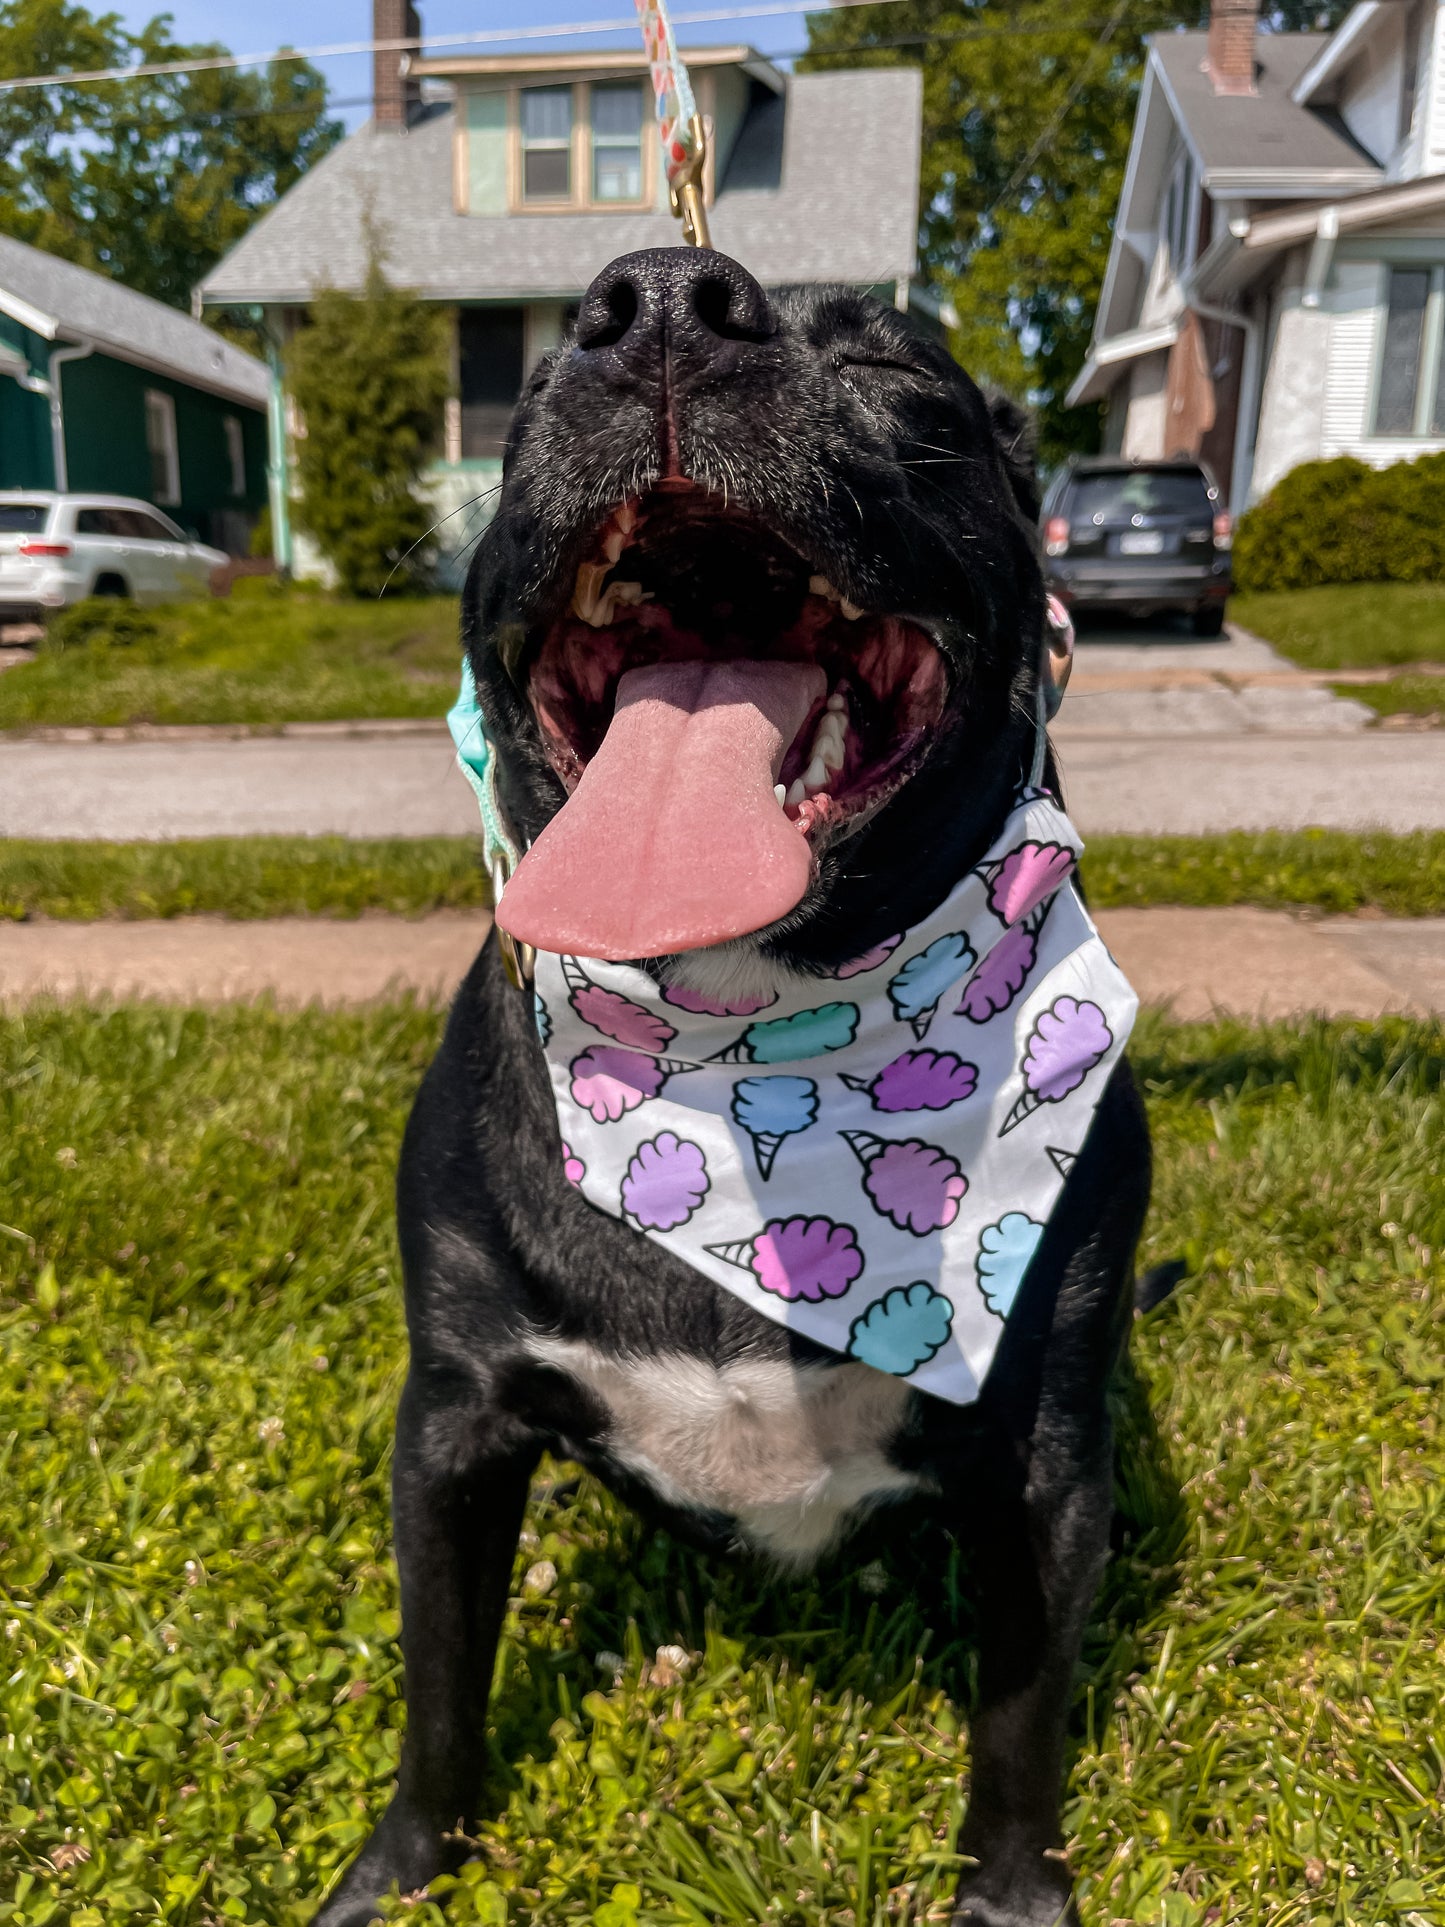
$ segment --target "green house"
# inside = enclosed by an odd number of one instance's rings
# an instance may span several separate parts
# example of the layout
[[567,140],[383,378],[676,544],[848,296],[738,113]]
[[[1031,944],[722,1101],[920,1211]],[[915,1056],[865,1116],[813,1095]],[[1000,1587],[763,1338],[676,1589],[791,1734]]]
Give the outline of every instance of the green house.
[[267,412],[270,379],[264,365],[196,321],[113,280],[0,235],[0,489],[52,489],[128,495],[150,501],[219,549],[245,555],[258,513],[267,501]]

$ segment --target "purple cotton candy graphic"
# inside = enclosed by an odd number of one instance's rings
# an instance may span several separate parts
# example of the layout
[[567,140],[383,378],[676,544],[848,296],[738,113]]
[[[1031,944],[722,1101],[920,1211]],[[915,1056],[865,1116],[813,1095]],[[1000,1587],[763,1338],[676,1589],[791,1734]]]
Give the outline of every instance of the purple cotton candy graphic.
[[814,1303],[843,1296],[865,1268],[853,1227],[821,1217],[799,1217],[768,1223],[757,1237],[732,1244],[705,1247],[710,1254],[751,1273],[762,1288],[788,1301],[805,1300]]
[[869,1093],[874,1110],[889,1114],[919,1110],[942,1111],[972,1095],[977,1086],[978,1068],[950,1053],[924,1049],[902,1053],[870,1081],[843,1074],[842,1081],[852,1089]]
[[777,1000],[777,993],[754,997],[741,997],[725,1002],[707,997],[693,990],[676,986],[667,986],[662,991],[663,1000],[689,1013],[719,1017],[732,1016],[750,1016],[772,1006]]
[[593,983],[574,958],[564,957],[561,961],[562,974],[569,988],[571,1006],[584,1022],[626,1048],[650,1052],[661,1051],[674,1037],[677,1031],[662,1019],[616,992]]
[[992,873],[989,890],[989,906],[1005,925],[1017,923],[1059,888],[1074,866],[1076,853],[1068,846],[1052,842],[1028,841],[1006,855]]
[[585,1166],[572,1150],[567,1142],[563,1140],[562,1147],[564,1175],[573,1186],[580,1186],[586,1174]]
[[594,1046],[575,1059],[570,1067],[572,1100],[590,1112],[596,1123],[614,1122],[659,1092],[668,1072],[654,1058],[631,1051],[607,1046]]
[[1025,983],[1037,957],[1037,934],[1042,920],[1031,918],[1006,931],[968,982],[955,1014],[967,1016],[974,1023],[984,1023],[1010,1006]]
[[838,980],[846,980],[876,968],[888,959],[902,942],[902,935],[887,938],[859,957],[837,967],[831,974]]
[[669,1231],[686,1223],[707,1196],[709,1184],[704,1154],[698,1145],[676,1137],[672,1132],[664,1132],[639,1147],[628,1167],[620,1189],[624,1212],[644,1230]]
[[955,1159],[937,1148],[917,1140],[887,1141],[861,1130],[840,1132],[864,1167],[864,1189],[877,1210],[900,1228],[920,1237],[953,1224],[968,1184]]
[[1007,1133],[1043,1103],[1057,1103],[1080,1086],[1088,1072],[1106,1056],[1114,1041],[1102,1010],[1095,1003],[1060,996],[1038,1019],[1030,1035],[1021,1065],[1025,1089],[1006,1120],[999,1135]]

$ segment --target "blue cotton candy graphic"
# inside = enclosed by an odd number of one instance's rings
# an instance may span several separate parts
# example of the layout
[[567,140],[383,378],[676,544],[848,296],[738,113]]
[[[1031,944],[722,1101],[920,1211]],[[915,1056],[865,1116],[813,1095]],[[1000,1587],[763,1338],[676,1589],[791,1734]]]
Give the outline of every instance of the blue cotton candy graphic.
[[813,1080],[799,1077],[777,1076],[741,1079],[734,1087],[731,1109],[734,1121],[752,1137],[760,1176],[768,1181],[783,1137],[808,1129],[817,1119],[819,1104],[818,1087]]
[[932,1358],[948,1339],[953,1313],[952,1303],[921,1279],[905,1287],[895,1287],[869,1307],[850,1328],[849,1355],[879,1370],[906,1377]]
[[904,965],[889,983],[888,992],[897,1020],[909,1023],[920,1042],[925,1037],[941,997],[974,964],[976,953],[965,932],[954,932],[940,937]]
[[838,1002],[749,1026],[738,1043],[719,1053],[713,1061],[728,1063],[785,1063],[826,1054],[846,1047],[854,1038],[860,1017],[857,1005]]
[[550,1039],[552,1032],[552,1023],[549,1011],[542,997],[534,991],[534,1016],[538,1037],[544,1048]]
[[1012,1212],[982,1230],[976,1264],[979,1286],[989,1308],[1002,1318],[1007,1318],[1022,1280],[1038,1246],[1044,1227],[1020,1212]]

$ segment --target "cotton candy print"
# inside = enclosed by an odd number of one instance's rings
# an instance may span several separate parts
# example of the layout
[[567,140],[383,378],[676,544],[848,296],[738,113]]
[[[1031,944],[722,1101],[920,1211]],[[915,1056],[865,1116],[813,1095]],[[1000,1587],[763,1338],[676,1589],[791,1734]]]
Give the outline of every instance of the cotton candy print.
[[731,1107],[732,1118],[752,1139],[758,1172],[765,1182],[771,1177],[774,1162],[786,1137],[808,1130],[817,1120],[820,1096],[816,1082],[809,1078],[786,1076],[745,1078],[734,1085]]
[[704,1153],[699,1146],[665,1131],[639,1147],[628,1167],[621,1189],[622,1212],[644,1230],[670,1231],[686,1223],[703,1201],[710,1187]]
[[982,1230],[976,1266],[979,1288],[990,1310],[1002,1319],[1006,1319],[1044,1231],[1044,1226],[1020,1212],[1011,1212]]
[[663,1051],[677,1034],[672,1025],[618,993],[593,983],[574,958],[562,959],[563,977],[570,991],[569,1002],[584,1023],[629,1050],[653,1053]]
[[553,1029],[550,1015],[546,1004],[540,995],[534,992],[533,1001],[534,1023],[540,1043],[545,1047],[550,1041]]
[[774,1064],[810,1058],[846,1048],[853,1040],[860,1017],[857,1005],[838,1002],[752,1025],[738,1042],[717,1054],[716,1062]]
[[1072,872],[1077,859],[1075,848],[1059,842],[1041,842],[1029,840],[1023,843],[986,869],[989,908],[1007,927],[1018,923],[1041,903],[1055,893]]
[[959,931],[941,936],[908,961],[888,984],[888,995],[898,1021],[908,1023],[920,1043],[926,1037],[942,997],[975,962],[976,952],[966,933]]
[[869,1095],[873,1110],[889,1114],[921,1110],[942,1111],[972,1096],[978,1085],[978,1067],[951,1053],[923,1049],[901,1053],[870,1081],[840,1073],[845,1087]]
[[968,1184],[955,1160],[947,1152],[918,1140],[884,1140],[861,1130],[840,1133],[864,1169],[864,1189],[875,1208],[901,1229],[920,1237],[953,1224]]
[[868,1308],[850,1327],[848,1355],[893,1376],[907,1377],[934,1357],[948,1341],[953,1317],[953,1304],[923,1279],[909,1285],[894,1288]]
[[539,1045],[558,1117],[562,1170],[586,1205],[659,1247],[743,1310],[928,1395],[963,1405],[978,1398],[1028,1269],[1132,1024],[1137,1003],[1090,921],[1072,878],[1079,838],[1049,796],[1023,796],[981,862],[918,922],[821,977],[709,978],[707,993],[659,983],[650,968],[537,954]]
[[1081,1085],[1087,1073],[1107,1055],[1115,1039],[1098,1004],[1062,996],[1038,1019],[1029,1038],[1021,1066],[1026,1089],[1009,1114],[1000,1133],[1002,1137],[1045,1103],[1058,1103]]
[[725,1262],[751,1271],[762,1289],[786,1300],[819,1300],[843,1297],[861,1274],[864,1264],[854,1227],[825,1218],[799,1216],[783,1221],[770,1221],[756,1238],[708,1248],[711,1253]]

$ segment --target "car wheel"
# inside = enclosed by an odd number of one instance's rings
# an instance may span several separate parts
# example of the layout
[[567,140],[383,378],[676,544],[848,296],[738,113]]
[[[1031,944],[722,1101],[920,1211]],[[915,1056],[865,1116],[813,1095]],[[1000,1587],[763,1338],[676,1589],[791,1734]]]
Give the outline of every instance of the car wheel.
[[1222,634],[1225,626],[1225,610],[1223,605],[1217,604],[1198,609],[1193,613],[1192,624],[1194,636],[1202,638],[1216,638]]
[[92,596],[103,597],[128,598],[130,594],[130,589],[124,578],[116,573],[105,573],[98,577],[91,591]]

